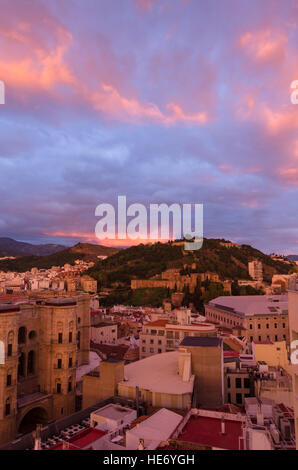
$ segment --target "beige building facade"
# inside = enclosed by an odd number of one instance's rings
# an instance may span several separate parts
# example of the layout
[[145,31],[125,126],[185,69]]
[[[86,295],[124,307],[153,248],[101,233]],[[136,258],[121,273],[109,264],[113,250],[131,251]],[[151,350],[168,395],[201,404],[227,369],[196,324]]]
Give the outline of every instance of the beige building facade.
[[90,296],[85,294],[72,297],[21,299],[8,303],[0,303],[0,339],[4,345],[5,358],[0,365],[0,444],[5,443],[16,438],[17,434],[22,434],[32,431],[37,423],[45,424],[49,421],[69,415],[75,411],[75,380],[76,366],[88,363],[90,346]]
[[219,297],[209,302],[205,307],[205,313],[207,321],[232,329],[238,326],[245,328],[244,333],[247,340],[257,342],[272,341],[270,342],[286,341],[287,345],[289,344],[288,302],[288,296],[261,296],[233,296]]

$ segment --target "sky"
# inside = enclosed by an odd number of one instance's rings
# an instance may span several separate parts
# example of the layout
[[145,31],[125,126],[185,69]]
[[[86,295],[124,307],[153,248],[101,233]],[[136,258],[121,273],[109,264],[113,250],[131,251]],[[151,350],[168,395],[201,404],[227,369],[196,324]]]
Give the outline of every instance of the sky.
[[[291,103],[291,82],[298,79],[298,0],[292,0],[203,0],[0,0],[0,79],[5,85],[5,104],[0,107],[0,235],[35,243],[45,242],[73,244],[79,241],[95,242],[96,206],[102,203],[116,204],[118,195],[126,195],[128,203],[141,203],[147,206],[152,203],[204,204],[204,236],[221,238],[252,245],[266,252],[298,253],[298,106]],[[119,240],[110,240],[105,243],[119,245]]]

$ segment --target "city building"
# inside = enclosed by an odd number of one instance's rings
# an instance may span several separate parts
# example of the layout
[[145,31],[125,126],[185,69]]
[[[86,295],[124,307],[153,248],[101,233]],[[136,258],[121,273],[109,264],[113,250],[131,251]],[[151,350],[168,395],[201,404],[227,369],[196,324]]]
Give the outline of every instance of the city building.
[[247,340],[256,342],[269,341],[275,342],[282,341],[286,341],[287,345],[289,344],[288,307],[288,295],[254,295],[252,296],[224,296],[216,298],[205,305],[205,313],[207,321],[232,329],[239,326],[246,329],[245,334]]
[[118,336],[117,327],[117,323],[100,322],[91,327],[91,339],[93,342],[98,344],[111,343],[115,344],[117,340],[117,334]]
[[194,406],[216,408],[224,404],[224,366],[223,343],[222,338],[212,337],[185,337],[182,341],[179,348],[180,361],[189,361],[189,355],[191,372],[195,377],[195,387],[193,399]]
[[116,396],[124,397],[133,401],[137,400],[147,406],[160,407],[166,407],[180,409],[187,409],[191,406],[194,383],[194,377],[191,372],[190,361],[190,356],[183,362],[181,362],[181,355],[176,351],[153,356],[125,365],[123,361],[109,359],[105,361],[101,361],[99,368],[91,372],[83,377],[83,408],[90,406],[99,401]]
[[296,440],[296,448],[298,451],[298,350],[298,284],[298,276],[293,276],[289,283],[289,319],[290,335],[291,369],[293,385],[294,407],[295,418]]
[[248,269],[250,277],[254,280],[261,282],[263,281],[263,267],[262,262],[261,262],[257,260],[254,260],[248,263]]
[[110,403],[105,406],[95,411],[90,414],[90,426],[99,429],[110,432],[112,431],[119,430],[127,426],[137,418],[137,411],[131,408],[125,407],[114,403]]
[[209,323],[203,322],[196,324],[179,324],[169,323],[169,319],[162,319],[144,324],[140,336],[140,358],[148,357],[152,355],[159,354],[177,349],[185,336],[217,336],[217,331],[214,325]]
[[44,424],[51,420],[66,416],[75,411],[75,381],[76,367],[89,361],[90,340],[89,336],[90,314],[90,298],[88,294],[82,294],[74,297],[45,298],[38,296],[34,299],[23,297],[8,301],[0,299],[0,340],[4,343],[5,351],[5,358],[4,363],[0,365],[0,443],[4,443],[14,439],[17,435],[32,431],[37,423]]

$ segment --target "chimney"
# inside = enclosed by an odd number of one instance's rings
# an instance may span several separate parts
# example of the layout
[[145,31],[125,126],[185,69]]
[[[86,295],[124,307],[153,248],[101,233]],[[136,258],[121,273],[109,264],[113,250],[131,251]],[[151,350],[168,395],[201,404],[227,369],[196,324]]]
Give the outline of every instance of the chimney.
[[224,417],[222,417],[221,422],[221,434],[224,435],[226,434],[225,429],[225,421]]
[[41,450],[41,424],[37,424],[35,433],[34,434],[35,439],[34,444],[34,450]]

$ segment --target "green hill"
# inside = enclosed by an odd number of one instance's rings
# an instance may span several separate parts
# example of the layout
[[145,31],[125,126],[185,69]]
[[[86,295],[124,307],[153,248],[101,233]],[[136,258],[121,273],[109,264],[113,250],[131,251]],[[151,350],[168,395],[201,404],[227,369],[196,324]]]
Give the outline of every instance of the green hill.
[[[112,287],[116,285],[126,287],[130,285],[131,279],[148,279],[170,268],[180,269],[182,274],[193,272],[198,272],[202,273],[208,271],[218,273],[220,279],[249,279],[248,268],[248,262],[257,258],[263,263],[264,279],[270,282],[273,274],[281,273],[286,274],[292,266],[284,262],[273,260],[271,257],[248,245],[234,246],[229,247],[222,245],[225,240],[213,239],[204,239],[203,247],[199,251],[184,252],[183,245],[178,245],[174,242],[139,245],[122,250],[103,261],[96,263],[94,267],[87,272],[99,281],[101,287]],[[196,269],[192,270],[191,264],[196,262]]]

